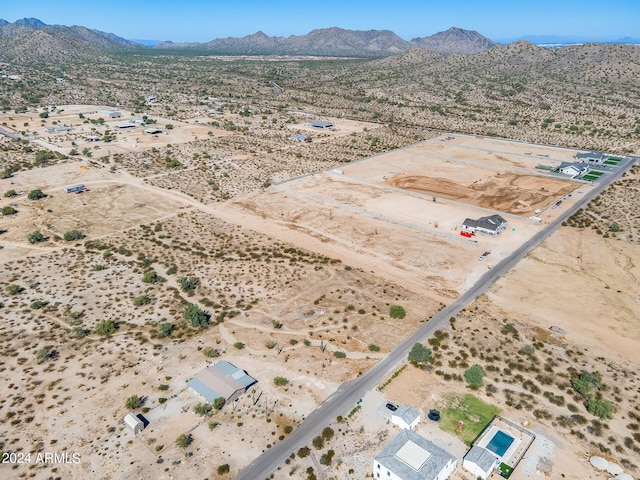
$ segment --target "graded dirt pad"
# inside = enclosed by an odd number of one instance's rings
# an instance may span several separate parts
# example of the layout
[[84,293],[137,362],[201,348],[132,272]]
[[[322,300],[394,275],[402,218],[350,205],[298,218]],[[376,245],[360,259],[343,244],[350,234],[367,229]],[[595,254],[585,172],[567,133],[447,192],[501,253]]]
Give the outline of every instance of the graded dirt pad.
[[473,182],[469,187],[448,179],[432,177],[408,173],[395,175],[386,182],[395,187],[411,190],[428,195],[432,195],[518,215],[530,215],[534,210],[546,208],[559,198],[576,189],[577,185],[558,179],[529,175],[522,175],[511,172],[506,172],[501,174],[493,175],[488,178]]
[[[522,171],[508,171],[502,167],[477,165],[431,158],[411,153],[411,146],[343,165],[338,168],[297,178],[274,185],[265,191],[236,198],[226,204],[214,207],[216,214],[229,221],[296,243],[305,243],[315,250],[368,270],[379,272],[408,288],[417,291],[427,286],[428,294],[453,296],[467,288],[484,272],[536,232],[560,210],[548,210],[538,215],[542,221],[537,223],[530,220],[536,209],[545,209],[570,192],[575,192],[574,199],[564,201],[569,203],[591,188],[586,185]],[[460,228],[465,218],[477,218],[496,213],[505,215],[509,228],[497,237],[478,234],[470,240],[460,237]],[[476,259],[485,251],[492,253],[481,262]],[[429,145],[428,140],[417,145]]]

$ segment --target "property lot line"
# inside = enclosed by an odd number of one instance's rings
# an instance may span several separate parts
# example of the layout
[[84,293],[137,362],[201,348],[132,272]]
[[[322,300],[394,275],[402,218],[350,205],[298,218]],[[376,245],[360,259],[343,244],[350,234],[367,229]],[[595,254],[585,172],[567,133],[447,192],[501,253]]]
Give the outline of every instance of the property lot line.
[[437,201],[443,204],[448,204],[470,208],[481,210],[493,214],[498,214],[520,219],[526,218],[524,216],[505,212],[480,206],[474,204],[462,202],[430,194],[425,194],[406,189],[391,186],[349,175],[342,175],[329,172],[337,178],[345,178],[356,182],[361,183],[395,192],[404,194],[431,201],[435,197]]
[[450,132],[449,134],[445,133],[439,136],[424,140],[424,142],[431,141],[448,136],[458,136],[472,139],[476,139],[489,141],[510,144],[517,144],[561,151],[570,151],[583,152],[586,150],[581,148],[559,146],[533,143],[528,141],[499,137],[481,136],[460,132]]
[[[499,170],[510,171],[515,173],[538,176],[548,178],[549,174],[544,174],[534,171],[532,171],[515,167],[511,167],[487,164],[485,163],[442,156],[441,155],[405,150],[404,148],[399,150],[401,150],[408,154],[428,157],[441,160],[483,167],[495,170]],[[495,153],[499,153],[508,154],[505,152],[499,152],[492,150],[481,149],[488,152]],[[565,177],[566,180],[572,180],[571,178]],[[550,161],[554,159],[546,159]],[[472,148],[470,147],[462,147],[465,148]]]
[[356,207],[315,195],[302,192],[283,187],[280,185],[274,185],[273,187],[283,192],[303,197],[314,201],[323,203],[356,213],[391,223],[403,226],[419,231],[454,240],[473,245],[477,245],[476,241],[470,240],[450,234],[448,234],[410,223]]

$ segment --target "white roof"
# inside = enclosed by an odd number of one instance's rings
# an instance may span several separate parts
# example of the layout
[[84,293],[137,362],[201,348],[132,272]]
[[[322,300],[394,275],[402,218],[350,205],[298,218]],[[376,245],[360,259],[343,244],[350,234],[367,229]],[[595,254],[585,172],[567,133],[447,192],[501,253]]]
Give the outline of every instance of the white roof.
[[432,454],[409,439],[396,453],[395,456],[417,471],[418,471],[431,456]]

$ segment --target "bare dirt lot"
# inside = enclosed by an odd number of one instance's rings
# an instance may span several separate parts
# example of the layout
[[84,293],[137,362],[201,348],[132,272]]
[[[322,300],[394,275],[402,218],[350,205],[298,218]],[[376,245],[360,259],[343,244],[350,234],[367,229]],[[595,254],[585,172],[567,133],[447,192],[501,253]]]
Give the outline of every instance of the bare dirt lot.
[[[215,212],[229,221],[294,242],[314,242],[314,248],[363,268],[368,264],[408,288],[419,290],[426,282],[439,300],[462,291],[483,272],[505,256],[539,229],[541,225],[521,216],[532,216],[536,208],[546,208],[570,192],[576,192],[576,198],[590,187],[583,184],[546,176],[499,171],[503,167],[466,165],[463,160],[452,162],[415,155],[411,151],[416,145],[407,147],[328,170],[277,184],[264,192],[238,197]],[[460,236],[459,231],[466,217],[476,218],[493,213],[505,214],[510,228],[498,237],[478,235],[470,241]],[[415,171],[414,178],[419,177],[418,184],[408,185],[400,180],[411,173]],[[544,222],[554,217],[554,210],[550,209],[540,215]],[[485,250],[492,253],[483,263],[476,260]],[[427,178],[432,170],[437,170],[439,176]],[[430,140],[417,145],[431,145]],[[488,140],[479,140],[486,147]]]
[[401,188],[467,203],[497,210],[507,213],[523,215],[531,214],[537,209],[547,208],[559,198],[576,189],[576,185],[567,184],[566,181],[530,175],[521,175],[510,172],[501,173],[482,180],[473,182],[469,187],[451,180],[431,177],[408,173],[395,175],[388,180],[388,184]]

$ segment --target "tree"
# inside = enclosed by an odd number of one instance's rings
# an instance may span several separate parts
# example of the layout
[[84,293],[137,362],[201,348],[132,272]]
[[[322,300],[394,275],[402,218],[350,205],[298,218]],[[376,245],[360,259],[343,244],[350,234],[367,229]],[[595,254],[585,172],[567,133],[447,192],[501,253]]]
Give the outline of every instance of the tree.
[[159,332],[161,337],[165,337],[170,335],[174,327],[172,323],[163,323],[159,324]]
[[240,350],[245,348],[245,344],[242,342],[238,342],[240,341],[233,343],[234,348],[238,349]]
[[370,344],[368,347],[369,350],[373,352],[378,352],[380,351],[380,347],[374,344]]
[[423,344],[419,343],[415,343],[408,355],[408,359],[411,364],[418,368],[425,368],[429,362],[431,358],[431,350]]
[[142,399],[137,395],[133,395],[129,397],[128,397],[125,403],[125,407],[131,410],[133,410],[139,408],[142,404]]
[[317,450],[321,450],[324,446],[324,438],[321,436],[317,436],[312,440],[312,444]]
[[157,274],[154,270],[149,270],[143,274],[142,282],[146,283],[157,283],[159,279],[159,278]]
[[30,308],[35,310],[40,309],[47,305],[47,302],[42,300],[37,299],[30,304]]
[[334,351],[334,357],[339,358],[346,358],[347,355],[346,354],[344,351]]
[[6,198],[10,198],[16,196],[17,194],[16,190],[14,189],[10,189],[4,193],[4,197]]
[[197,305],[192,303],[187,306],[183,314],[185,320],[189,321],[193,327],[204,327],[208,325],[210,317],[209,313],[203,310]]
[[55,154],[51,151],[47,150],[41,150],[37,152],[36,151],[36,155],[35,159],[36,163],[43,164],[47,162],[47,161],[55,158]]
[[5,287],[5,289],[9,295],[15,295],[23,291],[23,287],[20,286],[16,284],[10,284]]
[[55,352],[51,349],[47,348],[43,348],[37,352],[37,356],[38,360],[43,361],[53,357]]
[[65,241],[74,241],[82,239],[86,236],[79,231],[77,230],[72,230],[65,233],[63,237]]
[[105,336],[109,336],[115,332],[116,328],[116,323],[111,320],[106,319],[99,322],[95,328],[95,332],[99,335]]
[[181,277],[177,279],[180,285],[182,290],[186,292],[194,290],[198,285],[199,284],[199,280],[197,278],[193,277]]
[[467,382],[471,387],[471,388],[476,389],[480,388],[483,384],[483,379],[484,373],[482,367],[478,365],[473,365],[464,372],[464,376]]
[[224,464],[217,467],[217,471],[218,475],[223,475],[229,473],[230,469],[230,468],[229,464]]
[[42,242],[46,240],[46,239],[43,234],[39,231],[35,231],[29,235],[28,238],[28,242],[32,244],[34,244]]
[[298,449],[300,450],[296,451],[299,458],[303,458],[308,457],[311,451],[308,447],[305,446]]
[[147,295],[139,295],[141,296],[134,297],[133,302],[134,306],[141,306],[149,304],[151,302],[151,298]]
[[288,379],[284,377],[278,376],[274,378],[274,384],[277,386],[284,386],[288,384]]
[[199,403],[194,406],[193,410],[196,415],[203,416],[210,414],[212,409],[212,405],[209,403]]
[[224,406],[226,402],[225,398],[223,397],[219,397],[214,400],[213,405],[214,409],[219,410],[221,410]]
[[47,196],[43,191],[39,189],[35,189],[30,191],[28,195],[28,199],[33,200],[38,200]]
[[7,206],[2,207],[2,214],[3,216],[12,215],[17,213],[17,210],[13,207],[9,205]]
[[219,352],[215,349],[212,347],[206,347],[202,349],[203,354],[207,357],[210,358],[214,358],[219,356]]
[[333,438],[335,434],[334,430],[330,427],[325,427],[322,432],[321,434],[325,441],[329,441]]
[[81,338],[85,337],[88,333],[84,328],[77,326],[72,329],[72,331],[73,335],[77,338]]
[[614,406],[608,400],[604,399],[597,399],[593,397],[589,397],[585,402],[585,407],[589,413],[602,419],[611,419],[616,410]]
[[177,437],[176,442],[175,442],[178,447],[182,448],[186,448],[192,443],[193,439],[191,435],[192,434],[182,434]]
[[600,389],[602,385],[602,380],[600,375],[596,373],[592,373],[584,371],[577,377],[572,378],[571,381],[572,386],[578,393],[584,397],[589,396],[594,389]]
[[401,319],[405,318],[406,314],[406,311],[404,307],[396,305],[392,305],[389,310],[389,314],[392,318]]

